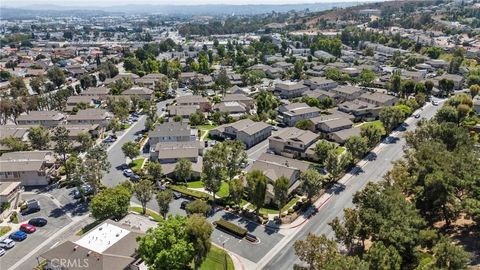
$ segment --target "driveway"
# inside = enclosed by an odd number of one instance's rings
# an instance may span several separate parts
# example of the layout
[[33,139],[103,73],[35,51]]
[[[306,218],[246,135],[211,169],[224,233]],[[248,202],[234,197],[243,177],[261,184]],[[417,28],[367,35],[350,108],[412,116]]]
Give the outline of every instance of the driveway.
[[[232,235],[216,229],[213,232],[211,238],[214,243],[221,246],[224,245],[226,249],[235,253],[253,262],[257,262],[269,252],[284,236],[273,229],[267,228],[239,217],[223,210],[217,210],[215,214],[207,218],[209,222],[213,222],[223,218],[247,230],[251,233],[255,235],[260,239],[260,243],[254,244],[244,239],[240,239]],[[183,201],[187,201],[187,199],[181,198],[182,199],[173,200],[170,204],[169,214],[186,216],[185,210],[179,208]],[[152,199],[147,205],[148,208],[158,212],[159,209],[155,199]],[[139,204],[135,197],[133,197],[132,202]]]
[[[19,215],[19,224],[26,223],[32,218],[37,217],[42,217],[47,219],[48,223],[46,226],[37,228],[36,232],[28,235],[28,238],[21,242],[17,242],[14,248],[7,250],[5,255],[0,258],[0,264],[2,269],[7,269],[24,257],[34,248],[49,240],[52,235],[59,230],[72,222],[72,219],[67,214],[64,209],[60,208],[49,196],[36,194],[22,194],[22,200],[36,199],[40,202],[41,208],[41,211],[24,216]],[[7,237],[12,232],[16,230],[13,230],[5,236]],[[32,268],[23,268],[27,270]]]

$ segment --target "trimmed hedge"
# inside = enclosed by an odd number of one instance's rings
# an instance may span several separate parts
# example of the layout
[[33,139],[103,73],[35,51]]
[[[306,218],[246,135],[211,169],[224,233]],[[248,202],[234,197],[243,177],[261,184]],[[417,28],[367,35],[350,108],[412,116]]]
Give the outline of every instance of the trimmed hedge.
[[240,237],[244,237],[247,233],[248,231],[234,224],[223,219],[217,220],[219,221],[214,222],[214,225],[228,232]]
[[179,192],[187,196],[193,197],[194,198],[208,200],[212,200],[212,196],[205,193],[199,191],[191,190],[183,186],[175,185],[170,185],[167,187],[171,189],[171,190]]

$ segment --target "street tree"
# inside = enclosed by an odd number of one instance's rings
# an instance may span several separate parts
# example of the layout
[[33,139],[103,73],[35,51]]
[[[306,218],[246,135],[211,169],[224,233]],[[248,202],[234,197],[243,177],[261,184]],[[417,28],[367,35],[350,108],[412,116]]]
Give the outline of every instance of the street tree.
[[376,125],[372,123],[365,123],[360,127],[361,133],[360,131],[360,136],[367,138],[369,148],[373,148],[374,147],[380,142],[381,138],[381,137],[385,135],[385,130],[382,126]]
[[128,142],[127,142],[122,146],[122,150],[125,156],[132,160],[140,154],[140,150],[138,144],[134,142],[130,141]]
[[30,147],[27,142],[22,141],[22,140],[23,139],[12,136],[7,136],[7,137],[0,139],[0,144],[6,147],[10,152],[13,151],[26,151],[30,149]]
[[385,270],[400,270],[402,265],[402,259],[395,247],[391,246],[386,247],[381,241],[375,241],[365,254],[365,259],[368,263],[372,269]]
[[151,181],[147,179],[143,179],[134,185],[134,190],[133,188],[134,194],[135,196],[140,203],[142,207],[142,214],[144,214],[145,216],[146,210],[146,206],[148,202],[152,199],[153,195],[153,186]]
[[265,202],[265,198],[266,194],[268,179],[262,171],[257,170],[253,170],[247,174],[247,184],[249,193],[249,197],[250,201],[256,208],[256,213],[258,216],[260,208],[262,208]]
[[101,180],[104,174],[110,170],[111,165],[108,160],[108,156],[107,151],[105,146],[101,145],[97,145],[88,151],[85,157],[84,165],[86,169],[84,171],[84,177],[87,182],[90,183],[94,190],[95,195],[98,192],[101,186]]
[[334,232],[337,241],[345,245],[350,252],[352,252],[361,228],[361,224],[358,216],[358,212],[355,209],[347,208],[344,211],[344,220],[343,222],[336,216],[329,224]]
[[211,207],[208,203],[201,199],[198,199],[191,202],[186,205],[185,209],[188,215],[199,214],[203,216],[208,216],[208,215],[211,211]]
[[130,204],[130,200],[132,195],[129,190],[122,186],[118,186],[114,188],[108,188],[95,195],[92,199],[89,205],[92,215],[92,216],[98,220],[103,220],[109,218],[114,218],[118,219],[122,217],[128,213],[128,208]]
[[77,140],[79,144],[80,144],[79,149],[80,152],[84,152],[91,148],[94,144],[94,140],[92,138],[91,134],[87,132],[80,132],[77,137]]
[[215,202],[215,195],[220,189],[222,181],[226,181],[228,178],[228,174],[227,169],[225,165],[225,158],[226,154],[223,150],[224,147],[220,144],[216,144],[212,149],[206,151],[204,155],[203,162],[203,172],[202,181],[204,184],[206,189],[212,193],[213,199]]
[[244,189],[244,183],[243,178],[239,177],[237,178],[235,178],[229,181],[229,196],[233,203],[237,205],[240,205],[240,203],[243,197]]
[[321,140],[317,142],[314,149],[316,156],[318,159],[320,164],[324,165],[327,157],[328,151],[334,149],[336,150],[337,146],[334,144],[325,140]]
[[193,260],[195,269],[199,269],[202,264],[206,259],[207,255],[211,248],[211,235],[213,231],[212,225],[206,220],[204,216],[196,214],[194,214],[188,217],[185,228],[190,241],[193,245],[194,251]]
[[356,159],[361,159],[369,149],[368,140],[366,137],[356,136],[350,136],[352,137],[348,138],[345,144],[346,149],[351,153],[353,158]]
[[382,108],[379,114],[379,118],[383,125],[387,133],[388,134],[401,123],[405,120],[406,116],[403,110],[397,106],[390,106]]
[[159,207],[159,211],[161,215],[162,215],[165,219],[167,215],[169,210],[169,204],[172,200],[173,198],[172,192],[169,190],[162,190],[164,191],[159,191],[156,196],[157,203]]
[[147,170],[148,174],[151,176],[154,181],[157,181],[161,179],[163,175],[162,168],[161,164],[159,162],[155,162],[153,161],[148,163]]
[[289,180],[286,177],[282,176],[275,180],[273,187],[274,189],[274,198],[277,203],[279,210],[279,219],[281,216],[282,210],[286,203],[287,203],[288,197]]
[[[69,153],[71,153],[72,149],[72,144],[70,139],[69,138],[69,130],[62,126],[60,126],[56,128],[55,127],[53,139],[55,143],[54,149],[56,153],[60,155],[62,158],[62,165],[65,165],[66,160]],[[67,175],[67,179],[69,177],[69,173],[70,172],[66,171]]]
[[174,172],[175,176],[177,179],[177,181],[183,180],[186,183],[190,178],[192,174],[192,163],[190,160],[186,159],[180,159],[178,163],[175,165]]
[[[188,218],[176,215],[159,223],[159,226],[148,229],[145,235],[138,238],[138,253],[149,267],[149,269],[164,270],[185,270],[195,257],[195,245],[190,241],[190,236],[187,232],[187,219]],[[188,228],[193,229],[190,225]]]
[[240,173],[243,167],[247,162],[247,155],[245,151],[245,145],[241,142],[237,140],[233,140],[231,141],[226,141],[216,146],[222,149],[225,153],[225,159],[224,159],[228,180],[230,180]]
[[300,174],[299,180],[301,181],[301,188],[303,192],[307,195],[308,200],[312,201],[311,200],[314,196],[318,194],[323,187],[325,181],[323,176],[317,171],[313,169],[307,169],[306,171],[302,171]]
[[[304,269],[326,269],[330,262],[339,257],[340,255],[337,248],[336,241],[328,239],[324,234],[319,236],[311,233],[309,233],[305,240],[299,240],[295,241],[294,245],[295,253],[299,258],[302,262],[306,263],[308,267]],[[295,264],[294,269],[302,269]]]
[[28,138],[30,141],[32,148],[38,150],[43,150],[48,149],[49,145],[51,139],[49,130],[43,126],[35,126],[37,127],[33,127],[29,128],[28,134]]
[[64,73],[60,68],[56,67],[55,67],[48,70],[47,75],[48,79],[52,82],[54,83],[54,84],[57,88],[59,87],[66,82],[65,74]]
[[327,157],[325,161],[325,168],[329,173],[332,179],[331,178],[332,181],[338,178],[343,171],[346,167],[351,161],[351,156],[349,152],[344,153],[341,155],[335,150],[329,150],[327,154]]

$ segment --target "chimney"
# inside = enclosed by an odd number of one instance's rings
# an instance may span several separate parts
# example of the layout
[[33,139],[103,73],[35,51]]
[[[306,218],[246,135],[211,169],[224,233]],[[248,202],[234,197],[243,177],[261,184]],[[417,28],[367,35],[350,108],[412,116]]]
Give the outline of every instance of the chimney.
[[78,245],[74,246],[73,250],[76,251],[78,247]]
[[87,253],[87,257],[90,256],[90,255],[92,252],[90,249]]

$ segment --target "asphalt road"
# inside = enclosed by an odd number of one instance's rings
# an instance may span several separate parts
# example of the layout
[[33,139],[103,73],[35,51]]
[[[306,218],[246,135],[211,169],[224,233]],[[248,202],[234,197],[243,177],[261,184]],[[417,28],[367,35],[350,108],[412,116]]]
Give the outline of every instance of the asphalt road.
[[[122,151],[121,147],[127,142],[134,141],[134,136],[138,133],[145,128],[146,115],[142,115],[137,122],[134,122],[128,131],[118,132],[117,135],[119,139],[108,147],[108,159],[111,165],[110,171],[104,175],[102,182],[108,187],[114,187],[120,183],[128,179],[124,176],[120,167],[122,164],[126,163],[126,158]],[[162,109],[166,108],[166,103],[171,103],[173,100],[160,101],[162,102],[157,103],[157,114],[160,118],[164,112]]]
[[[343,209],[353,207],[352,198],[353,194],[362,189],[369,181],[376,182],[380,181],[387,171],[392,168],[391,162],[402,157],[405,144],[405,140],[403,136],[405,130],[414,130],[419,119],[411,118],[407,122],[404,131],[400,131],[397,138],[390,138],[389,142],[385,142],[382,149],[377,155],[376,159],[367,163],[364,167],[360,169],[356,175],[352,176],[344,187],[335,187],[327,192],[332,195],[330,198],[308,222],[296,232],[286,245],[270,258],[264,258],[258,266],[259,269],[290,270],[296,264],[300,263],[294,251],[293,244],[296,240],[305,239],[308,233],[320,234],[324,234],[330,237],[334,236],[333,232],[328,224],[332,220],[338,216],[343,217]],[[433,117],[440,106],[433,106],[428,103],[420,113],[421,118],[429,119]]]

